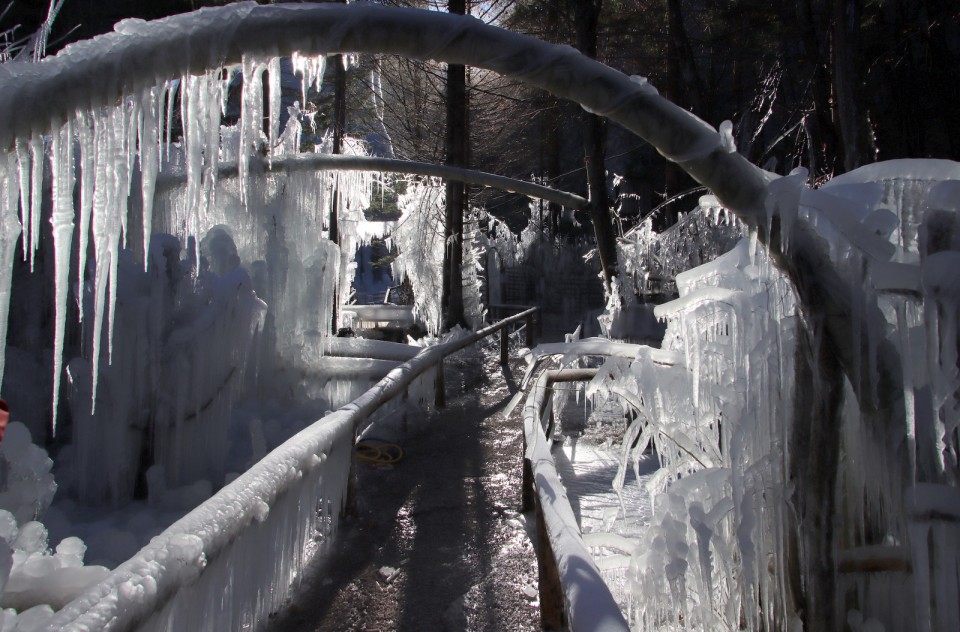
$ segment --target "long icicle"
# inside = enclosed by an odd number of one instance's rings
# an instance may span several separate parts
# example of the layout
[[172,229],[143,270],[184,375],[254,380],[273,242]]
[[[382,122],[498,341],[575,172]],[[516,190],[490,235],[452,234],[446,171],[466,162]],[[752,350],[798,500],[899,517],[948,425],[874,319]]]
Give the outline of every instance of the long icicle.
[[121,246],[121,237],[126,223],[127,205],[131,182],[128,167],[131,163],[130,150],[128,141],[131,130],[126,104],[121,104],[114,108],[112,126],[114,157],[111,171],[113,175],[112,185],[114,189],[111,203],[108,207],[107,223],[110,254],[108,324],[108,362],[112,364],[113,350],[113,337],[117,296],[119,254]]
[[147,269],[149,262],[149,246],[152,229],[152,221],[156,178],[159,168],[159,156],[158,149],[159,137],[158,123],[161,119],[160,107],[162,106],[162,88],[155,87],[144,91],[141,97],[142,108],[139,132],[139,151],[141,178],[142,206],[143,255],[144,269]]
[[19,197],[20,201],[21,223],[24,233],[22,243],[22,257],[25,262],[28,258],[28,252],[30,241],[29,235],[30,227],[30,205],[32,162],[29,144],[25,144],[18,139],[16,143],[16,150],[18,169]]
[[89,112],[78,111],[75,121],[75,125],[80,149],[80,176],[81,182],[80,199],[78,255],[78,295],[79,321],[83,322],[84,310],[83,301],[87,261],[88,240],[93,206],[94,192],[94,186],[96,175],[96,140],[93,127],[93,118]]
[[30,220],[29,236],[30,244],[29,257],[31,274],[34,270],[35,258],[39,243],[40,221],[42,210],[42,190],[44,166],[44,141],[42,135],[34,135],[30,142],[30,151],[32,159],[31,171]]
[[22,231],[22,225],[18,215],[19,184],[17,157],[15,150],[0,156],[0,383],[2,383],[5,365],[5,347],[8,325],[8,318],[12,279],[12,270],[16,253],[16,243]]
[[109,203],[110,183],[106,156],[112,155],[112,136],[110,128],[110,111],[104,108],[96,116],[94,122],[96,149],[95,180],[92,215],[92,226],[95,255],[94,308],[94,322],[92,336],[91,367],[92,382],[91,397],[91,413],[95,412],[96,398],[99,374],[99,359],[107,276],[110,255],[107,245],[107,207]]
[[51,220],[53,236],[55,259],[55,322],[53,362],[52,434],[56,434],[61,373],[69,282],[70,260],[74,226],[74,198],[73,194],[75,181],[72,126],[69,120],[59,130],[53,133],[51,158],[53,181],[52,185],[53,211]]

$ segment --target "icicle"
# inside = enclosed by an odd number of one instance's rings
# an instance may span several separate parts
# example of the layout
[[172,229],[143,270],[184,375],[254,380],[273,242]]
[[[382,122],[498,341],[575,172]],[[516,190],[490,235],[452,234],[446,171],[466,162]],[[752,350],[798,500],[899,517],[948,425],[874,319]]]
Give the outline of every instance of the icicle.
[[75,180],[74,169],[72,127],[69,121],[53,134],[51,159],[53,180],[52,189],[53,209],[51,221],[53,232],[55,263],[55,325],[53,363],[52,433],[56,435],[57,416],[64,338],[69,280],[70,259],[74,225],[73,189]]
[[[138,153],[138,138],[142,106],[141,98],[131,99],[129,104],[123,108],[126,115],[123,138],[123,148],[126,159],[125,164],[125,190],[126,194],[121,197],[126,201],[132,188],[133,175]],[[123,211],[119,216],[124,245],[129,245],[129,232],[127,227],[129,206],[125,202]]]
[[180,85],[180,81],[169,81],[165,84],[166,90],[166,160],[169,161],[170,155],[171,136],[172,132],[176,93]]
[[222,97],[224,84],[219,78],[221,70],[217,69],[209,72],[204,78],[201,91],[202,99],[200,110],[203,124],[204,144],[204,215],[215,206],[215,198],[220,150],[220,132],[222,108]]
[[108,171],[108,156],[112,155],[113,140],[110,128],[110,111],[105,109],[100,111],[94,120],[96,147],[95,178],[91,220],[95,253],[94,308],[94,325],[92,337],[91,370],[92,375],[91,402],[91,413],[95,412],[96,397],[99,374],[99,359],[107,277],[110,261],[110,252],[108,246],[108,206],[111,202],[111,183]]
[[44,165],[44,141],[42,136],[36,135],[31,138],[30,151],[32,157],[31,174],[30,220],[29,224],[30,252],[30,271],[34,271],[35,256],[39,243],[43,193],[42,192]]
[[13,266],[17,241],[22,231],[22,227],[18,214],[18,200],[20,192],[18,178],[18,158],[15,150],[4,154],[0,160],[0,383],[2,383],[5,366],[5,347],[8,325],[8,318]]
[[326,56],[322,55],[311,57],[304,56],[299,53],[294,52],[292,56],[292,65],[295,73],[301,74],[302,103],[306,104],[307,94],[308,89],[312,87],[318,92],[320,91],[323,75],[325,70]]
[[128,166],[130,162],[129,135],[130,130],[127,108],[122,104],[113,109],[112,126],[114,157],[112,166],[114,191],[107,218],[108,238],[108,246],[110,250],[109,298],[108,343],[108,362],[112,362],[113,350],[113,334],[115,322],[117,279],[121,235],[126,223],[127,201],[130,189],[130,178]]
[[243,60],[243,83],[241,109],[240,134],[240,142],[238,160],[238,176],[241,200],[245,206],[248,200],[248,194],[249,184],[248,180],[249,160],[250,155],[259,153],[261,129],[263,116],[263,94],[261,77],[265,67],[263,63],[252,57],[244,55]]
[[152,232],[152,219],[156,178],[159,168],[159,154],[157,150],[159,130],[158,126],[163,90],[155,87],[144,91],[140,101],[143,105],[140,128],[138,133],[141,177],[142,207],[143,251],[144,268],[146,271],[149,261],[149,245]]
[[272,58],[268,63],[267,67],[269,86],[269,146],[267,155],[268,159],[275,151],[280,132],[281,98],[281,68],[279,58]]
[[95,132],[92,127],[93,120],[88,112],[78,112],[75,120],[75,124],[80,150],[80,173],[81,183],[79,216],[78,269],[78,293],[79,321],[83,321],[84,312],[83,301],[87,259],[87,248],[93,204],[97,157]]
[[186,76],[181,79],[181,117],[183,128],[183,144],[187,178],[185,199],[186,231],[188,235],[196,235],[199,227],[197,219],[201,196],[204,141],[201,131],[201,122],[199,113],[202,87],[200,77]]
[[16,152],[18,167],[18,178],[22,228],[25,232],[22,242],[22,256],[24,261],[28,260],[30,244],[30,232],[31,222],[30,218],[31,204],[31,190],[30,181],[32,170],[32,162],[29,145],[24,144],[18,139],[16,143]]
[[156,112],[157,118],[157,129],[156,144],[158,164],[162,164],[164,156],[164,144],[168,127],[165,124],[165,116],[169,81],[165,81],[163,85],[155,87],[157,102]]

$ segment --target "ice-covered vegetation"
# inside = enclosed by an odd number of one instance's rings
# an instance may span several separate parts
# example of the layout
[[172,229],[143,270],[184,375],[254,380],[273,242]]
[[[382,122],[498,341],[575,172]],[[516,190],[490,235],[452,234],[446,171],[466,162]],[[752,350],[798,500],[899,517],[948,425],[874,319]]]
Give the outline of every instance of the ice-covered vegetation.
[[[796,291],[753,234],[713,261],[675,275],[679,298],[656,308],[656,315],[668,322],[663,349],[674,352],[677,362],[666,363],[641,353],[635,360],[609,359],[588,389],[597,403],[617,401],[632,420],[623,442],[623,468],[635,467],[645,450],[655,449],[662,467],[645,485],[653,500],[654,514],[635,546],[626,577],[631,588],[628,606],[633,622],[643,629],[792,629],[810,622],[814,613],[855,630],[952,629],[960,625],[955,607],[943,607],[957,591],[957,416],[956,321],[959,308],[948,268],[956,259],[954,230],[960,169],[954,162],[904,161],[863,168],[815,190],[806,187],[801,173],[770,186],[770,202],[784,218],[777,237],[787,244],[800,223],[815,227],[830,247],[823,265],[849,270],[863,285],[845,288],[861,311],[846,314],[868,351],[854,376],[825,372],[824,315],[803,310]],[[884,423],[850,384],[851,378],[867,380],[870,390],[897,389],[906,411],[897,423]],[[640,268],[650,250],[631,243],[622,252]],[[896,353],[902,360],[902,374],[890,374],[882,353]],[[671,251],[699,253],[700,241],[669,242]]]
[[[408,278],[414,291],[415,313],[431,335],[438,335],[442,324],[441,312],[442,282],[445,248],[449,247],[444,242],[444,225],[445,191],[443,183],[436,179],[416,179],[409,182],[404,193],[399,195],[397,205],[402,214],[390,240],[399,252],[393,264],[394,277],[398,279]],[[463,275],[465,315],[471,327],[475,328],[485,321],[485,313],[481,300],[481,249],[475,220],[466,222],[463,236],[464,266],[458,273]],[[482,212],[474,209],[474,218]]]

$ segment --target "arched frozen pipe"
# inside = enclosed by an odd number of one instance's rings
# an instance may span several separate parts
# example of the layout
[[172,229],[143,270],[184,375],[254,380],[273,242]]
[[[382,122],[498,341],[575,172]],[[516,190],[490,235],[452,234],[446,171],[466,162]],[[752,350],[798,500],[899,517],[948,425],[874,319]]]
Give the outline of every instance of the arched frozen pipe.
[[554,45],[485,24],[475,18],[411,9],[387,8],[374,5],[296,4],[262,6],[248,1],[152,21],[125,20],[117,24],[114,32],[69,46],[55,56],[34,64],[6,64],[0,71],[0,146],[10,148],[15,138],[49,131],[52,122],[65,122],[76,110],[115,104],[119,99],[186,74],[199,74],[222,65],[240,63],[243,54],[267,56],[345,52],[383,53],[476,66],[536,86],[614,120],[644,139],[707,186],[731,209],[756,213],[763,208],[767,174],[728,148],[714,128],[663,98],[643,78],[627,76],[585,56],[569,46]]
[[[32,64],[5,64],[0,71],[0,146],[10,149],[57,129],[80,111],[93,111],[154,90],[166,80],[201,75],[229,64],[292,53],[375,52],[482,67],[541,88],[611,118],[642,137],[713,190],[725,204],[756,219],[762,216],[766,175],[733,151],[730,143],[706,123],[662,98],[642,77],[628,77],[565,46],[557,46],[487,25],[473,18],[420,10],[362,6],[292,4],[265,6],[247,2],[151,21],[131,19],[120,22],[111,33],[69,46],[55,56]],[[115,261],[120,232],[115,226],[96,240],[97,257],[105,266]],[[56,290],[57,314],[56,339],[62,339],[66,283],[59,283]],[[105,281],[98,279],[96,315],[101,318]],[[53,397],[55,412],[58,396],[59,372],[55,366]],[[65,256],[57,258],[57,268],[68,267]],[[244,152],[239,161],[244,166],[250,157]],[[0,319],[6,316],[6,305],[0,305]]]
[[[485,68],[575,102],[614,121],[641,137],[703,184],[748,225],[758,229],[759,238],[769,246],[773,260],[791,276],[807,309],[824,315],[824,327],[863,407],[874,410],[902,411],[902,401],[876,401],[900,398],[894,391],[876,394],[870,372],[856,370],[873,350],[854,336],[849,314],[877,311],[850,293],[861,281],[843,278],[828,262],[828,245],[801,224],[790,228],[790,258],[772,225],[779,225],[777,205],[768,210],[767,184],[777,177],[756,167],[736,152],[712,126],[663,98],[642,77],[629,77],[581,54],[571,47],[551,44],[485,24],[475,18],[430,11],[364,5],[314,4],[260,5],[244,2],[151,21],[123,20],[114,32],[69,46],[55,56],[37,63],[0,65],[0,146],[12,149],[15,139],[49,131],[54,123],[64,122],[77,110],[115,104],[125,95],[132,95],[187,73],[199,74],[222,65],[239,63],[244,55],[272,55],[359,52],[394,54],[419,59],[431,59]],[[899,382],[899,360],[881,349],[879,365],[891,383]],[[853,299],[862,305],[852,310]]]

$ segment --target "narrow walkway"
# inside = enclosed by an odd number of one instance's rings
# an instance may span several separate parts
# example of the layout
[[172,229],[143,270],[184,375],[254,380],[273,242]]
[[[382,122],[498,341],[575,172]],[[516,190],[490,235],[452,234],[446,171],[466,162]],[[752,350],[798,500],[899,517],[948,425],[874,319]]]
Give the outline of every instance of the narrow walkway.
[[517,412],[507,421],[502,412],[518,385],[513,372],[498,365],[498,353],[483,353],[472,347],[446,360],[447,408],[436,414],[408,420],[408,430],[402,441],[406,457],[394,467],[359,467],[357,515],[344,521],[331,550],[317,557],[290,604],[271,619],[270,632],[343,631],[539,630],[536,558],[525,527],[527,518],[519,513],[521,484],[521,422]]

